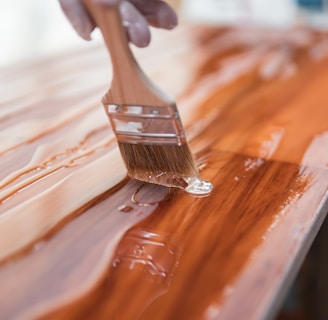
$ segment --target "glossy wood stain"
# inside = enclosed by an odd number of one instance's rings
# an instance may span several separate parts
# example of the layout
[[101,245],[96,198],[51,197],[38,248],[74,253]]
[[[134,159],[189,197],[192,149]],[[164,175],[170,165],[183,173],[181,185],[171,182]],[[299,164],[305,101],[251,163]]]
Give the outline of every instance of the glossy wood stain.
[[[105,115],[99,102],[106,89],[107,76],[103,67],[107,60],[105,51],[98,47],[81,52],[77,57],[67,55],[56,61],[44,61],[40,66],[31,65],[19,70],[4,70],[0,80],[4,84],[3,101],[0,105],[0,176],[0,318],[80,319],[86,316],[93,319],[230,319],[262,319],[275,312],[328,210],[328,108],[328,35],[301,29],[288,31],[238,29],[192,26],[183,26],[177,31],[164,36],[149,49],[140,53],[140,60],[162,87],[176,96],[182,119],[202,177],[213,183],[214,190],[208,197],[194,197],[180,190],[146,184],[128,179]],[[11,77],[12,84],[4,81],[6,75]]]

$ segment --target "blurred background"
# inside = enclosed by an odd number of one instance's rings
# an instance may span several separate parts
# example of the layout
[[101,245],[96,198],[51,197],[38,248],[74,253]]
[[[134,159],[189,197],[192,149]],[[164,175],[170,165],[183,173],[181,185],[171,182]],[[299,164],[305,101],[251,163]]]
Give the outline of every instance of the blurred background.
[[[62,13],[57,0],[0,0],[0,68],[6,66],[49,55],[53,55],[59,52],[85,46],[84,41],[77,36]],[[276,0],[272,1],[252,0],[168,0],[179,11],[180,19],[186,19],[201,22],[220,24],[237,24],[260,25],[271,27],[283,28],[303,24],[310,25],[315,28],[328,28],[328,0]]]

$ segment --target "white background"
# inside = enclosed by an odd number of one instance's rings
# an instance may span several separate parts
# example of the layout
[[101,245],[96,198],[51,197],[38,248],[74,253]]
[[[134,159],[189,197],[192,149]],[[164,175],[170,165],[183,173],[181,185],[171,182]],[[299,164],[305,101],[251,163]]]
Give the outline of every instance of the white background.
[[[57,0],[0,0],[0,68],[28,60],[35,59],[48,55],[54,55],[58,52],[86,46],[85,41],[77,36],[61,11]],[[293,0],[273,0],[269,1],[263,0],[181,0],[180,17],[186,17],[194,20],[228,24],[235,23],[241,23],[266,25],[278,27],[285,27],[299,23],[299,14]],[[328,24],[328,19],[326,15],[323,20]]]

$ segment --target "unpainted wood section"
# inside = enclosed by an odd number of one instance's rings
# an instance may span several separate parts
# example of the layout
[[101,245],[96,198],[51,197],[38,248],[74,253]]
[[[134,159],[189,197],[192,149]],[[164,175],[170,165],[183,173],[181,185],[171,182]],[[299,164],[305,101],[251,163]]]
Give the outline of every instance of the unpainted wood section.
[[[106,192],[105,187],[97,189],[98,197],[84,206],[83,210],[67,212],[56,225],[43,230],[44,239],[22,243],[19,251],[3,260],[0,269],[0,318],[14,318],[79,319],[86,316],[95,319],[111,318],[126,319],[214,319],[236,319],[246,314],[253,319],[263,319],[274,312],[286,288],[284,284],[296,271],[327,211],[328,143],[327,103],[328,35],[302,30],[293,30],[285,34],[273,31],[183,27],[171,40],[173,45],[165,50],[159,41],[141,59],[162,86],[176,93],[181,114],[202,176],[213,182],[214,190],[209,197],[197,198],[179,191],[132,181],[125,182]],[[78,170],[90,167],[106,154],[106,149],[90,158],[87,153],[106,143],[110,151],[113,146],[112,135],[94,106],[89,108],[79,100],[69,100],[78,90],[78,85],[72,76],[67,75],[65,100],[72,111],[49,130],[41,127],[34,137],[24,136],[1,155],[3,177],[49,160],[57,152],[66,155],[56,165],[64,165],[63,175],[53,176],[48,182],[32,171],[14,181],[14,185],[26,182],[26,192],[38,200],[36,192],[63,180],[67,170]],[[106,61],[99,48],[79,57],[85,66],[85,75],[77,62],[65,58],[57,64],[72,66],[70,71],[84,74],[83,83],[87,85],[89,79],[97,79],[91,99],[101,87],[106,77],[97,61]],[[21,117],[20,124],[24,121],[23,110],[30,110],[27,116],[41,119],[40,104],[45,96],[35,97],[31,87],[31,105],[24,105],[25,93],[18,99],[17,112]],[[68,173],[71,182],[82,185],[79,192],[88,193],[88,182]],[[0,225],[5,226],[13,211],[6,210],[11,201],[2,203],[3,213]],[[18,192],[11,208],[18,208],[19,203],[28,208],[24,192]],[[69,169],[64,166],[81,154],[87,154],[76,167]],[[32,227],[35,232],[45,227],[47,209],[43,209],[45,217]],[[48,108],[45,114],[48,120],[60,116],[54,108]],[[71,201],[68,194],[58,199],[64,206]],[[155,53],[164,60],[163,65],[156,65]],[[9,119],[6,111],[0,121],[5,124]],[[64,134],[67,142],[55,143]],[[83,106],[80,113],[74,111],[75,105]],[[80,142],[92,137],[87,147]],[[60,92],[61,86],[54,88],[54,96]],[[8,91],[8,104],[14,103]],[[173,71],[168,77],[167,69],[170,65]],[[48,87],[53,80],[47,80],[43,86]],[[71,190],[73,197],[79,197],[75,190]],[[92,123],[86,121],[94,114]],[[48,74],[40,67],[40,74]],[[27,182],[34,179],[34,187]],[[88,76],[91,68],[94,76]]]

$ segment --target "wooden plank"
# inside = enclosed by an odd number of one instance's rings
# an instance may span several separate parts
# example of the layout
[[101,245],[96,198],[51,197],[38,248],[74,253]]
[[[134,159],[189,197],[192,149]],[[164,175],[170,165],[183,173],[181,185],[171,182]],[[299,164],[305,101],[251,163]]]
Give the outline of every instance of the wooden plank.
[[64,56],[60,59],[4,71],[0,81],[4,84],[0,106],[0,202],[0,283],[0,319],[16,318],[79,319],[87,314],[92,319],[114,318],[131,319],[218,319],[266,319],[274,314],[323,220],[328,210],[328,110],[326,106],[328,99],[328,35],[307,30],[270,31],[193,26],[184,25],[175,32],[159,35],[150,49],[137,52],[142,63],[163,88],[175,94],[193,151],[202,175],[215,185],[212,194],[204,198],[197,198],[176,190],[141,183],[127,179],[114,139],[99,101],[109,81],[106,52],[100,47],[92,47],[81,53]]

